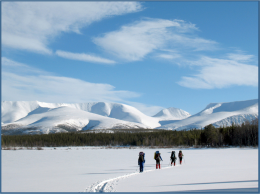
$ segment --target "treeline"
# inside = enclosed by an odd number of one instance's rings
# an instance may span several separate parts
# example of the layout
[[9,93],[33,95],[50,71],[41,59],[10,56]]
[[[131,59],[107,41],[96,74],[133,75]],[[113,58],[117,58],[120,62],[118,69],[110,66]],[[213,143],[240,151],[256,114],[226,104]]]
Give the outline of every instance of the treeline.
[[227,146],[225,145],[232,146],[258,146],[258,119],[256,118],[250,122],[248,121],[244,122],[241,126],[232,124],[232,125],[233,126],[216,128],[212,125],[210,125],[206,126],[202,132],[200,139],[201,139],[201,143],[210,146]]
[[155,130],[152,132],[141,132],[135,129],[122,132],[119,130],[114,131],[114,133],[81,133],[77,132],[53,134],[35,135],[18,135],[12,136],[2,135],[2,147],[18,146],[23,147],[48,147],[71,146],[208,146],[212,147],[233,146],[258,146],[258,119],[256,119],[251,122],[245,122],[240,126],[232,124],[232,126],[215,128],[213,125],[209,125],[202,129],[197,129],[177,131]]

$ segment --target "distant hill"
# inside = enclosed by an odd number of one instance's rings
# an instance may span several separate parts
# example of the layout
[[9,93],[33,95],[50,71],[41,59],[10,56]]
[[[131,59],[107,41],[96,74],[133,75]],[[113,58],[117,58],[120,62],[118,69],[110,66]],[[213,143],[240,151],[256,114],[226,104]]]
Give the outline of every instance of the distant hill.
[[123,129],[132,128],[154,128],[160,126],[158,119],[146,115],[135,108],[124,104],[114,103],[95,102],[87,103],[70,104],[60,103],[47,103],[35,101],[19,101],[15,102],[7,101],[2,101],[2,130],[8,134],[17,133],[50,133],[72,131],[95,129],[112,129],[119,128]]
[[240,125],[246,120],[251,120],[258,117],[258,99],[253,100],[222,103],[212,103],[208,105],[205,109],[200,112],[185,119],[177,121],[175,120],[169,121],[165,124],[157,128],[160,129],[177,130],[197,128],[202,128],[207,125],[212,124],[217,127],[222,126],[230,126],[232,123]]
[[164,109],[159,112],[155,115],[153,117],[157,118],[161,121],[166,120],[181,120],[186,118],[192,115],[189,114],[189,113],[183,110],[177,108],[169,107],[171,108]]
[[14,102],[10,101],[2,101],[2,134],[42,134],[85,130],[98,129],[128,129],[132,128],[147,129],[157,129],[178,130],[196,128],[202,128],[208,124],[212,124],[217,127],[225,125],[228,126],[232,124],[232,122],[236,124],[241,124],[246,120],[251,120],[258,117],[258,99],[252,100],[236,102],[220,103],[211,103],[202,111],[192,116],[186,111],[172,107],[162,110],[152,117],[148,116],[131,106],[123,104],[117,103],[96,102],[68,104],[66,103],[49,103],[34,101],[18,101]]

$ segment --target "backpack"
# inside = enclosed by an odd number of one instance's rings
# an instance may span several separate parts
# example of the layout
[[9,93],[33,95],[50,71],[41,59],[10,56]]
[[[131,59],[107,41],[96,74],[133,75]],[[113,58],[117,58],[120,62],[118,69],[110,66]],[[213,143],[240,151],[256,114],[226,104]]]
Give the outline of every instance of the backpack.
[[143,152],[139,152],[138,164],[139,163],[145,162],[144,161],[144,153]]
[[159,151],[156,151],[154,154],[154,159],[156,160],[159,156]]
[[140,162],[144,162],[144,160],[143,155],[139,155],[139,157],[138,161]]

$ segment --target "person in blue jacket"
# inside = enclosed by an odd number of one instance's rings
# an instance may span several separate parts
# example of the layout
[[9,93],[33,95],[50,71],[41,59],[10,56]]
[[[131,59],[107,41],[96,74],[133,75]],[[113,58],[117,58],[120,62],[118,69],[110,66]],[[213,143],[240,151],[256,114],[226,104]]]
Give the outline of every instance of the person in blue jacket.
[[138,160],[138,164],[140,167],[140,172],[143,172],[143,168],[145,161],[145,153],[141,152],[140,151]]

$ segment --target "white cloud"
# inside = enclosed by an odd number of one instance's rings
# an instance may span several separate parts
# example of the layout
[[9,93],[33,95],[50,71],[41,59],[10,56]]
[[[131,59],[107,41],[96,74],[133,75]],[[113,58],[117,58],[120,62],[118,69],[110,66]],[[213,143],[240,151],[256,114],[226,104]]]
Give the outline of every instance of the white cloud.
[[158,56],[159,58],[170,59],[174,59],[179,58],[182,56],[178,54],[159,54]]
[[217,42],[210,40],[205,39],[197,37],[189,37],[183,34],[179,35],[180,34],[173,34],[170,38],[170,40],[174,43],[177,48],[177,46],[184,47],[189,47],[194,49],[194,51],[212,50],[214,50],[216,49]]
[[144,19],[146,20],[139,21],[129,25],[122,26],[118,31],[114,31],[107,33],[103,36],[97,37],[93,39],[94,43],[100,46],[108,52],[113,54],[118,57],[132,61],[142,60],[146,55],[158,49],[163,50],[163,49],[182,48],[184,47],[189,49],[202,50],[207,50],[215,48],[216,42],[209,40],[207,40],[193,36],[187,35],[197,29],[194,24],[187,23],[181,20],[150,19]]
[[29,66],[9,59],[5,57],[2,57],[1,59],[2,71],[5,72],[11,72],[16,74],[37,75],[51,75],[51,73],[35,68]]
[[61,33],[66,32],[71,32],[80,33],[81,28],[99,20],[112,16],[135,12],[142,10],[142,5],[138,2],[2,2],[2,42],[3,46],[47,54],[53,53],[48,47],[48,45],[52,39]]
[[4,57],[2,59],[2,100],[11,101],[34,101],[36,100],[46,102],[74,103],[95,101],[112,102],[125,103],[135,107],[143,113],[151,116],[160,111],[163,107],[147,105],[141,103],[128,101],[128,99],[139,97],[141,94],[134,92],[122,90],[116,90],[115,87],[109,84],[99,83],[92,83],[77,79],[68,77],[56,76],[48,72],[33,68],[25,64],[19,63]]
[[109,84],[99,83],[92,83],[88,82],[78,79],[67,77],[55,76],[50,73],[39,70],[41,69],[30,68],[30,66],[16,62],[6,58],[2,58],[3,69],[2,72],[2,99],[15,101],[20,100],[36,100],[48,102],[78,102],[101,101],[118,101],[116,102],[123,101],[130,98],[139,97],[140,94],[130,91],[116,90],[115,87]]
[[102,63],[109,64],[113,64],[117,63],[115,61],[103,58],[93,55],[82,53],[74,53],[63,51],[58,50],[57,52],[56,50],[56,55],[57,55],[61,57],[74,60],[78,60],[87,62]]
[[235,53],[229,53],[228,56],[229,59],[237,61],[246,62],[251,61],[254,56],[252,55],[239,54]]
[[[225,59],[213,58],[204,56],[197,61],[190,62],[190,65],[194,65],[199,66],[200,69],[198,74],[194,75],[190,77],[182,77],[182,80],[178,82],[179,85],[190,88],[199,88],[206,89],[219,88],[223,88],[236,85],[241,86],[253,86],[258,87],[258,66],[250,65],[239,62],[241,58],[242,59],[247,61],[250,57],[240,55],[239,61],[230,59]],[[230,56],[235,56],[234,54]]]
[[9,72],[3,72],[2,76],[3,76],[2,82],[3,86],[2,89],[3,99],[18,100],[35,100],[51,102],[78,102],[101,101],[121,101],[126,98],[131,98],[140,96],[137,93],[128,91],[116,91],[114,87],[108,84],[92,83],[87,82],[77,79],[65,77],[51,76],[46,76],[42,75],[38,76],[23,76],[19,75]]
[[194,77],[185,77],[187,76],[182,77],[182,80],[178,82],[177,83],[182,86],[195,89],[211,89],[214,87],[212,86],[203,79],[203,76],[199,75],[195,75]]

